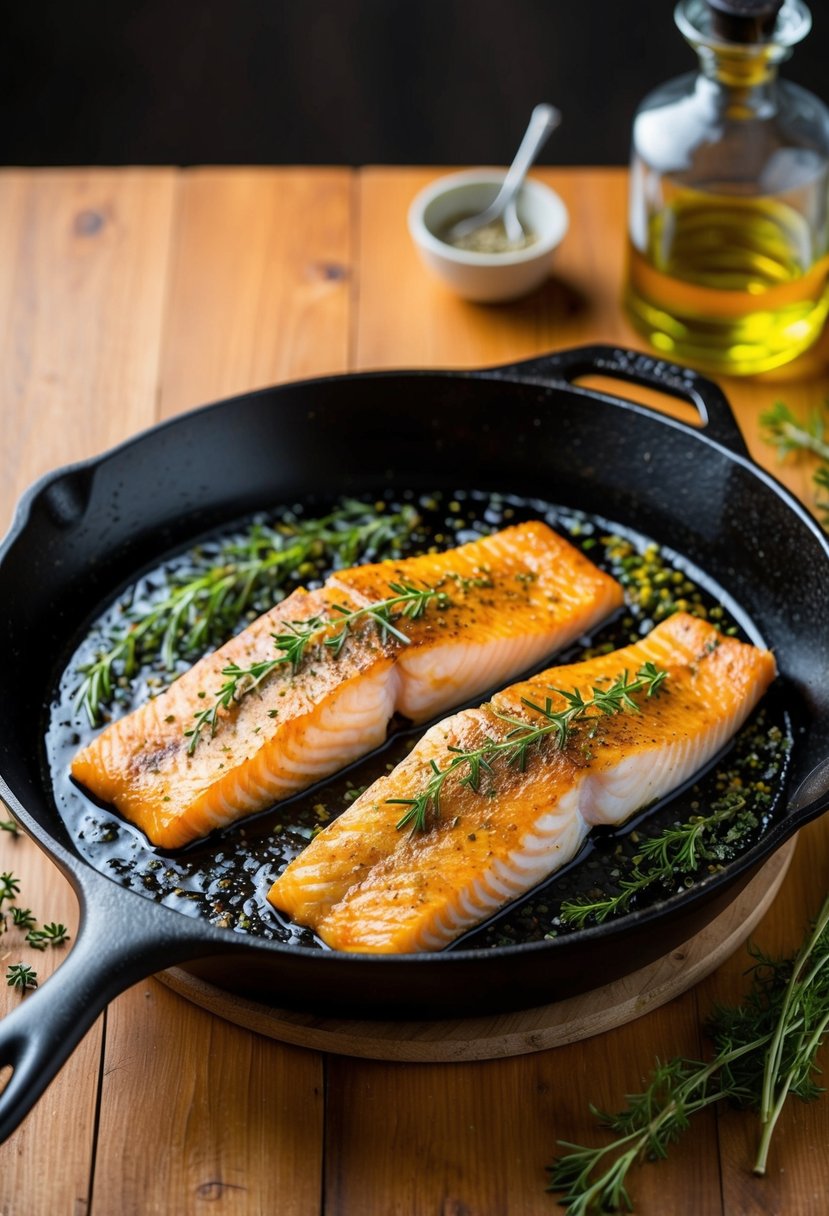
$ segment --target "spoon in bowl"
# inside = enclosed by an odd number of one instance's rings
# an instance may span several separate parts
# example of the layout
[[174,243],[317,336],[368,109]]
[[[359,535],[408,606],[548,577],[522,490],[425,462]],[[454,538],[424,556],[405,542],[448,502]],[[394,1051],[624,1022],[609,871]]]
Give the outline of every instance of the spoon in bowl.
[[560,124],[562,117],[561,112],[554,106],[542,102],[534,108],[524,136],[496,197],[484,211],[461,220],[454,224],[444,238],[450,244],[463,239],[482,228],[498,220],[502,220],[508,241],[512,244],[519,244],[526,235],[517,214],[516,198],[528,171],[549,136]]

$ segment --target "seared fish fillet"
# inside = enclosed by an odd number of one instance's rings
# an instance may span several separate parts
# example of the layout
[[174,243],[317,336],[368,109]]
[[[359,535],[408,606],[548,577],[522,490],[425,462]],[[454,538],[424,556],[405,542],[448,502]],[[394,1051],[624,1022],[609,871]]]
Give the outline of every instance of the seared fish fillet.
[[[710,624],[686,614],[676,614],[634,645],[581,663],[551,669],[498,693],[487,705],[459,713],[432,727],[403,762],[369,788],[292,862],[272,886],[268,900],[299,923],[311,927],[332,948],[347,951],[406,953],[438,950],[571,860],[594,824],[616,825],[685,782],[735,734],[776,675],[772,654],[719,634]],[[563,692],[578,690],[586,702],[624,676],[631,682],[647,663],[667,673],[650,695],[633,696],[637,708],[606,716],[593,707],[574,720],[562,747],[553,731],[527,750],[524,769],[508,749],[488,754],[489,764],[470,782],[470,762],[458,760],[460,752],[479,750],[519,737],[569,706]],[[432,802],[424,831],[398,825],[407,808],[412,812],[437,774],[455,761],[456,769],[440,783],[438,816]]]
[[[308,787],[382,744],[394,712],[418,723],[525,669],[587,631],[622,604],[621,586],[546,525],[532,521],[443,553],[356,567],[335,573],[319,591],[298,590],[218,650],[197,663],[162,694],[105,729],[73,759],[73,778],[145,831],[152,843],[173,849]],[[392,599],[401,586],[437,592],[413,618],[404,615],[405,605],[387,609],[391,630],[369,614],[353,619],[339,651],[334,645],[346,615]],[[213,706],[233,664],[244,670],[279,660],[258,683],[252,675],[239,679],[234,697],[194,736],[198,715]],[[275,636],[294,638],[318,622],[298,664],[292,664]]]

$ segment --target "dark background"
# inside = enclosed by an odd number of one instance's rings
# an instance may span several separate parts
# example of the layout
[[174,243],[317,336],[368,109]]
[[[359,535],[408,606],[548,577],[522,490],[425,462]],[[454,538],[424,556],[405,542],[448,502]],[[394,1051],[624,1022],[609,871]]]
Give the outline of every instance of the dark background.
[[[536,101],[558,103],[566,119],[539,159],[546,164],[624,163],[627,159],[630,125],[636,103],[654,86],[693,67],[697,61],[673,25],[673,0],[294,0],[113,0],[5,4],[0,43],[0,164],[243,163],[507,163]],[[812,0],[815,28],[783,71],[790,78],[827,97],[827,19]]]

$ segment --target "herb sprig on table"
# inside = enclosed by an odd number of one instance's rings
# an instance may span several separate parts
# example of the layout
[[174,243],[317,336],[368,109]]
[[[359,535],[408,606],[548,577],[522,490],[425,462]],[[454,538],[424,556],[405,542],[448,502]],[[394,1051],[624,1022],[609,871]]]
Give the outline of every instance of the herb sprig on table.
[[180,659],[188,659],[227,640],[247,612],[263,611],[281,599],[291,582],[315,577],[331,567],[352,565],[357,558],[377,560],[392,555],[415,528],[420,518],[412,506],[386,512],[382,505],[348,501],[334,511],[317,519],[293,519],[271,526],[258,523],[250,526],[242,538],[224,543],[199,566],[171,575],[162,594],[143,611],[126,614],[126,624],[109,637],[104,648],[78,670],[81,680],[75,696],[75,709],[84,709],[93,725],[99,724],[104,710],[112,703],[120,680],[130,681],[146,663],[156,662],[164,673],[173,673]]
[[[8,932],[15,929],[25,931],[25,944],[43,952],[48,946],[59,947],[69,942],[69,934],[65,925],[51,921],[38,930],[36,919],[29,908],[23,908],[15,902],[19,896],[21,883],[12,871],[0,872],[0,935]],[[24,991],[37,987],[37,972],[31,965],[18,962],[9,964],[6,973],[7,985]],[[8,902],[8,910],[2,906]]]
[[4,902],[14,900],[19,893],[20,887],[20,880],[10,871],[0,873],[0,909]]
[[706,1029],[714,1047],[711,1060],[701,1061],[678,1057],[656,1067],[644,1092],[628,1096],[626,1109],[614,1114],[593,1110],[602,1125],[616,1134],[606,1145],[594,1148],[560,1141],[567,1151],[552,1164],[549,1189],[562,1193],[561,1203],[575,1216],[635,1210],[627,1186],[629,1171],[639,1162],[663,1160],[698,1112],[725,1099],[759,1115],[759,1142],[753,1172],[765,1174],[770,1143],[781,1111],[790,1093],[808,1102],[819,1096],[817,1056],[829,1024],[829,896],[798,954],[778,961],[752,949],[751,986],[741,1006],[716,1008]]
[[37,972],[29,964],[18,963],[9,965],[6,976],[8,986],[23,990],[36,988],[38,984]]
[[501,757],[508,766],[525,771],[532,751],[547,737],[553,735],[558,748],[565,748],[575,722],[589,714],[594,719],[623,712],[639,712],[639,707],[632,697],[640,692],[649,698],[658,692],[668,673],[647,661],[632,679],[626,671],[606,688],[594,687],[586,700],[578,690],[553,689],[565,701],[565,708],[554,710],[552,698],[547,698],[543,706],[522,698],[522,705],[543,719],[537,724],[504,713],[495,713],[495,717],[512,727],[503,739],[487,738],[481,747],[472,749],[448,748],[454,755],[446,767],[441,770],[435,761],[430,761],[433,774],[419,794],[412,798],[387,799],[388,804],[408,807],[397,824],[398,831],[410,826],[416,832],[426,831],[430,817],[437,821],[441,815],[441,795],[446,779],[464,770],[458,781],[478,793],[483,778],[494,775],[493,761]]
[[815,506],[822,517],[823,527],[829,527],[829,501],[818,496],[820,491],[829,491],[829,434],[826,429],[828,422],[826,408],[813,410],[806,422],[801,422],[784,402],[777,402],[770,409],[761,415],[760,422],[765,439],[776,448],[781,459],[791,455],[810,454],[817,457],[819,462],[812,476],[816,491]]
[[57,946],[65,944],[69,939],[68,931],[62,923],[50,922],[39,929],[33,927],[27,932],[25,940],[27,944],[40,951],[45,951],[48,945]]

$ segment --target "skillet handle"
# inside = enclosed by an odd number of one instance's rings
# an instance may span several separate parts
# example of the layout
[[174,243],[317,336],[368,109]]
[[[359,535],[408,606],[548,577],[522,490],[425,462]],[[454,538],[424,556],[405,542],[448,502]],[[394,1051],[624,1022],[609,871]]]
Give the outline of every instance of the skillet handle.
[[727,398],[716,384],[689,368],[679,366],[637,351],[605,345],[592,345],[560,351],[542,358],[529,360],[497,371],[515,373],[525,379],[530,372],[533,379],[539,378],[571,384],[577,378],[588,375],[600,375],[654,389],[687,402],[697,409],[706,434],[738,455],[747,456],[748,450]]
[[[95,903],[87,903],[83,888],[81,926],[71,951],[52,976],[0,1022],[0,1068],[11,1065],[14,1073],[0,1094],[0,1144],[16,1129],[111,999],[135,983],[161,968],[209,952],[193,931],[188,917],[149,904],[138,895],[121,902],[127,893],[102,879],[104,886],[95,892]],[[164,919],[145,915],[149,911],[157,914],[165,910],[174,919],[170,933],[165,935]]]

